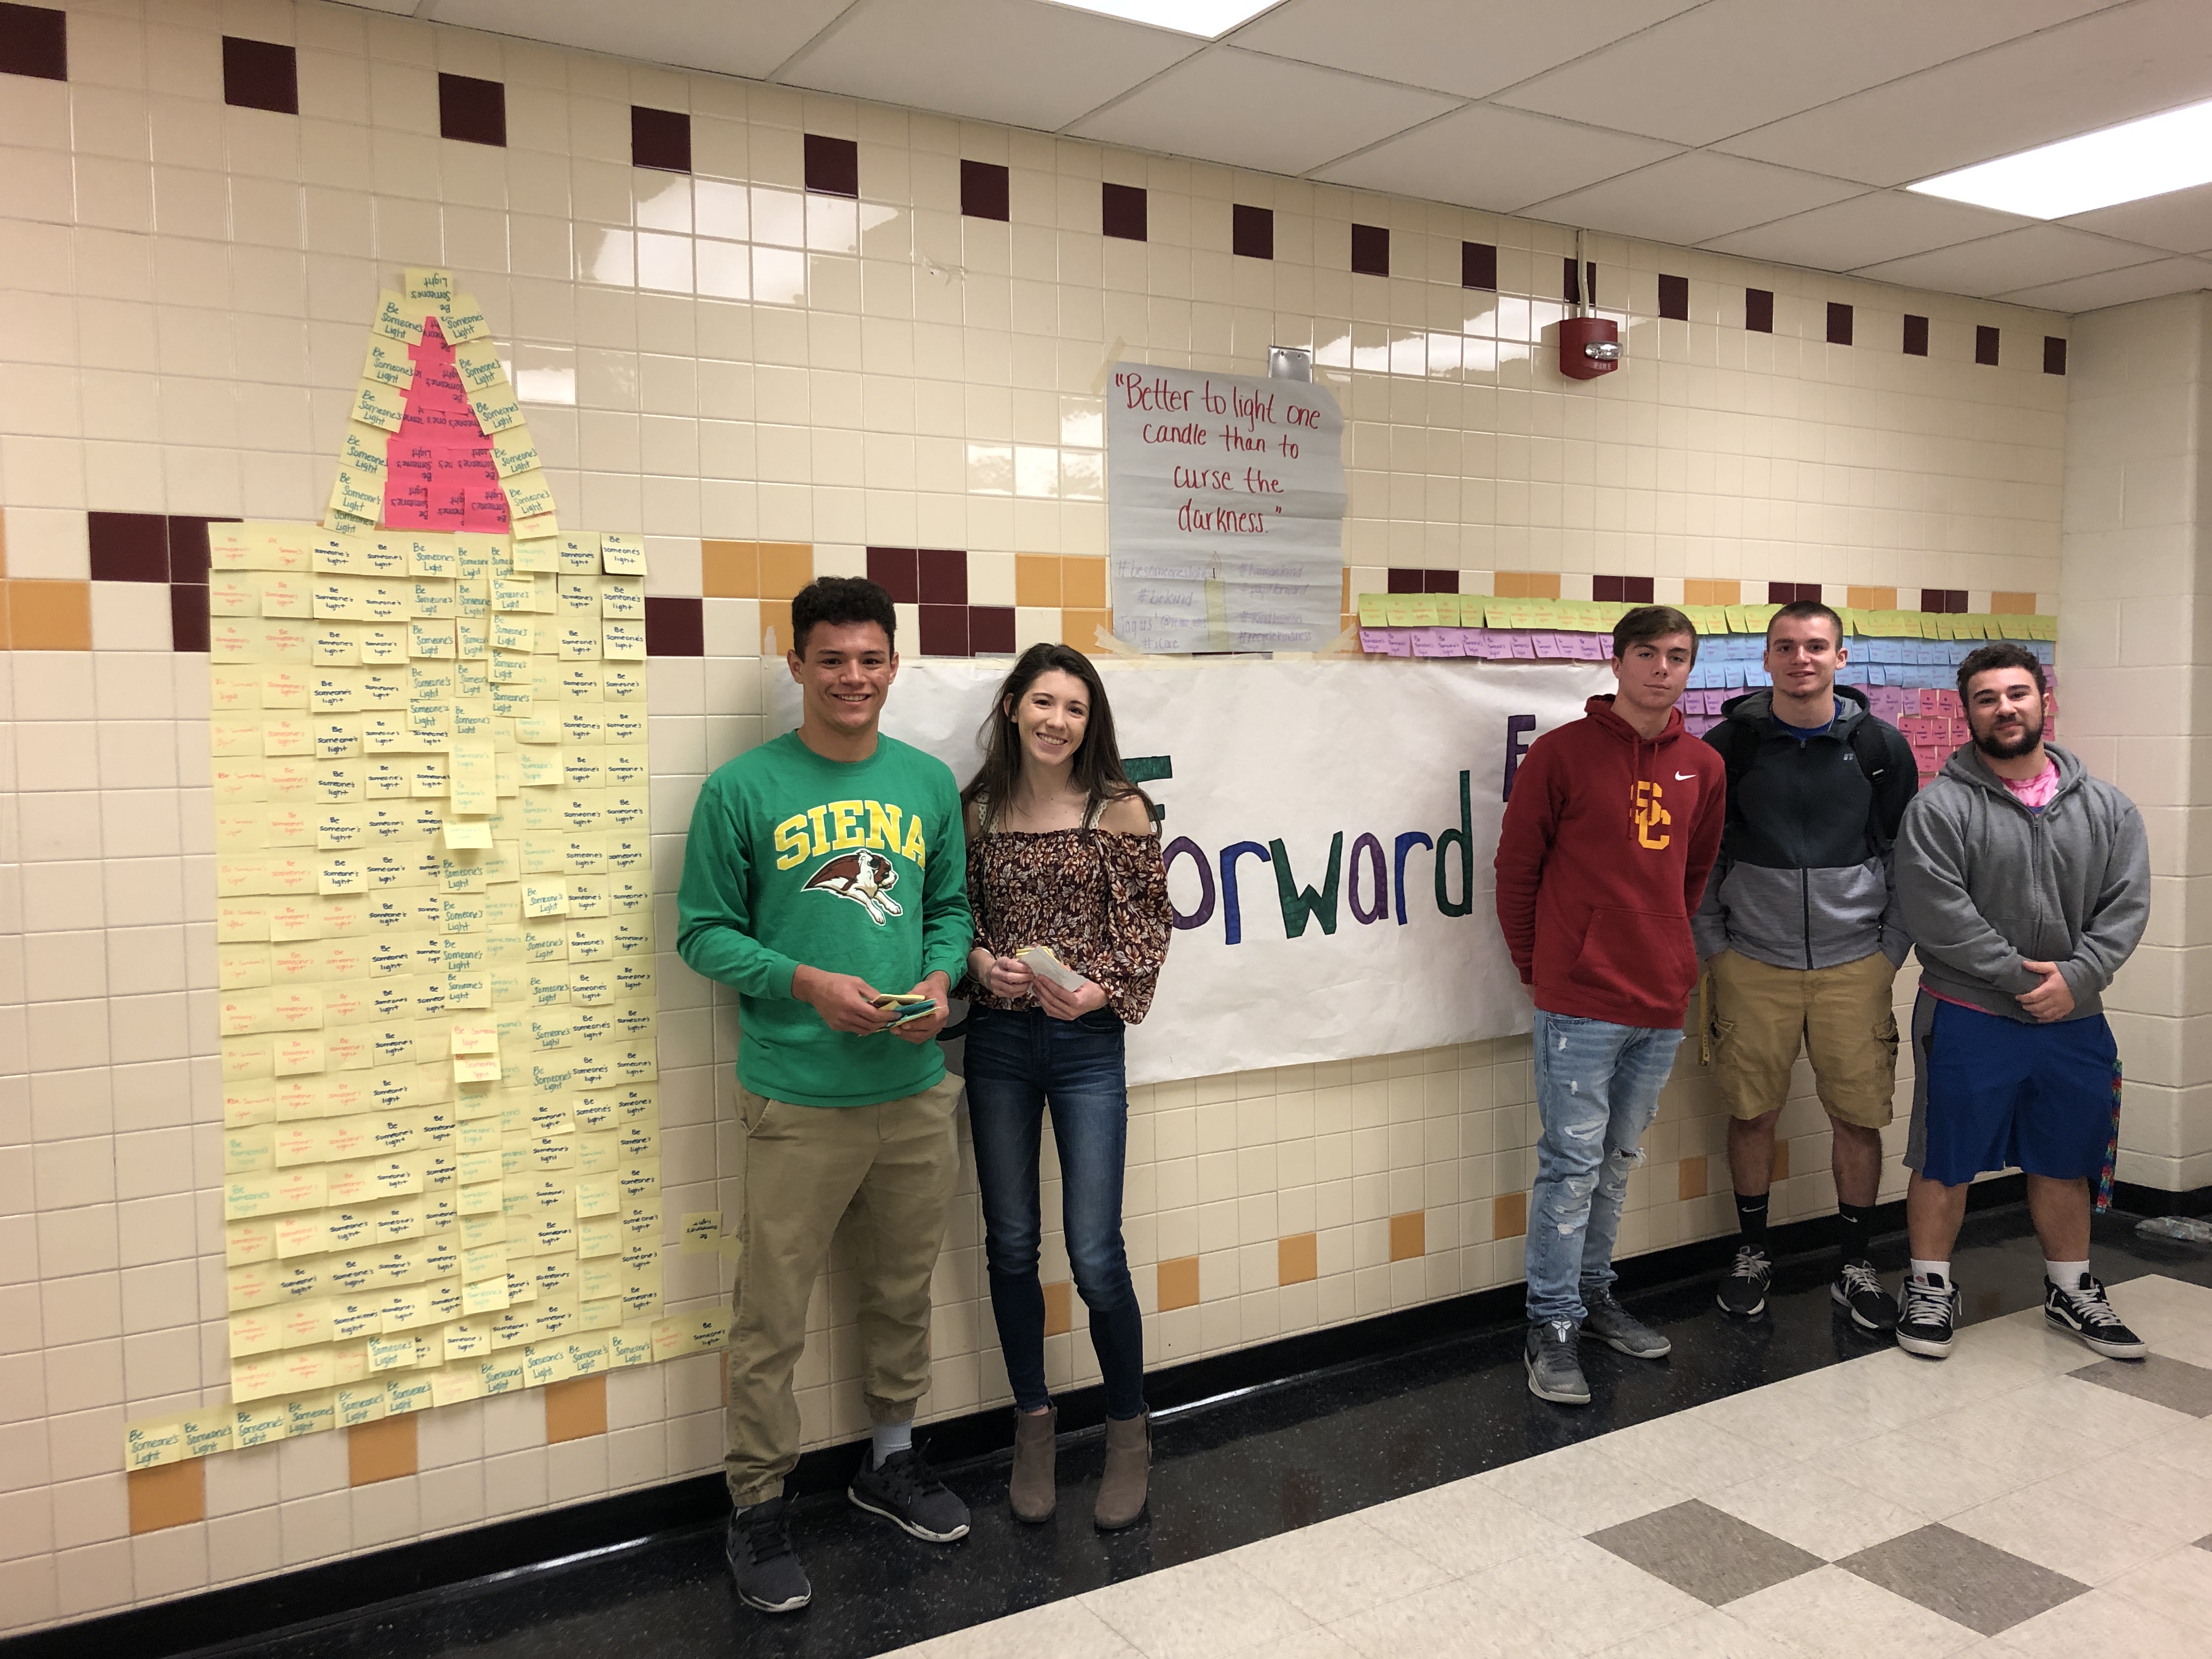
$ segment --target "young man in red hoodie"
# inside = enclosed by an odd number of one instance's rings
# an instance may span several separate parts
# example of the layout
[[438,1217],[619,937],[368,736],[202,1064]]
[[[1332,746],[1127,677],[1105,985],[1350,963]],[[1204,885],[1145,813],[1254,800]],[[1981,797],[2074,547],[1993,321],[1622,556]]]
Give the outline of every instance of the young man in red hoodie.
[[1619,692],[1589,699],[1585,717],[1538,738],[1514,775],[1496,860],[1496,900],[1503,934],[1534,1004],[1534,1083],[1542,1127],[1526,1240],[1528,1389],[1540,1398],[1569,1405],[1589,1401],[1577,1347],[1583,1328],[1624,1354],[1656,1359],[1672,1346],[1613,1300],[1612,1256],[1628,1182],[1679,1046],[1698,965],[1690,926],[1718,851],[1723,823],[1725,769],[1716,750],[1691,738],[1675,707],[1696,659],[1698,639],[1689,618],[1669,606],[1632,610],[1613,629],[1612,664]]

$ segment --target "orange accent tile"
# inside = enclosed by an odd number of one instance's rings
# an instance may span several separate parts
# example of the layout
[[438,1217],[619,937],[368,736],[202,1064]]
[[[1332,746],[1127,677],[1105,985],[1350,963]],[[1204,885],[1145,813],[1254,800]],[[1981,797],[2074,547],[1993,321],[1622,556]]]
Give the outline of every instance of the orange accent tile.
[[9,621],[9,609],[8,599],[9,583],[3,579],[0,579],[0,649],[10,648]]
[[1705,1196],[1708,1188],[1707,1161],[1702,1156],[1681,1160],[1678,1164],[1678,1199],[1686,1200]]
[[1024,607],[1057,607],[1062,603],[1061,560],[1060,556],[1016,554],[1016,604]]
[[1049,1336],[1068,1334],[1073,1328],[1073,1287],[1070,1281],[1058,1281],[1042,1285],[1045,1312],[1045,1335]]
[[1847,605],[1850,609],[1883,611],[1898,609],[1898,590],[1893,586],[1881,586],[1852,585],[1847,587]]
[[1492,1238],[1500,1239],[1524,1236],[1527,1231],[1528,1194],[1525,1192],[1497,1194],[1493,1200]]
[[9,647],[17,650],[88,651],[91,648],[88,581],[65,580],[17,580],[7,582]]
[[205,1459],[193,1458],[152,1468],[131,1471],[127,1475],[130,1533],[135,1534],[200,1522],[205,1518]]
[[1100,652],[1096,635],[1100,629],[1112,632],[1112,616],[1110,611],[1098,609],[1063,609],[1061,615],[1061,638],[1063,642],[1087,654]]
[[1558,572],[1501,571],[1495,572],[1494,597],[1504,599],[1557,599],[1560,597],[1561,578]]
[[1741,586],[1739,580],[1716,579],[1685,579],[1685,603],[1692,606],[1733,605],[1741,603]]
[[2036,596],[2033,592],[1998,591],[1991,592],[1991,613],[2002,616],[2036,615]]
[[781,655],[791,650],[793,641],[792,605],[788,601],[763,599],[760,603],[763,652],[768,653],[772,635],[774,654]]
[[759,548],[759,596],[765,599],[788,600],[814,579],[813,550],[811,544],[760,544]]
[[1061,605],[1081,610],[1104,610],[1109,606],[1107,571],[1108,561],[1101,557],[1068,556],[1061,558]]
[[347,1431],[350,1486],[357,1487],[416,1474],[418,1468],[416,1418],[412,1413],[355,1426]]
[[1770,1179],[1773,1183],[1789,1179],[1790,1172],[1790,1150],[1791,1142],[1788,1139],[1778,1137],[1775,1142]]
[[1285,1285],[1317,1279],[1317,1233],[1310,1232],[1278,1238],[1278,1285]]
[[1422,1210],[1393,1215],[1389,1219],[1389,1259],[1394,1262],[1419,1257],[1425,1254],[1425,1214]]
[[757,543],[708,540],[702,542],[702,593],[704,597],[757,598],[760,596],[760,551]]
[[1161,1313],[1195,1305],[1200,1302],[1199,1257],[1193,1255],[1161,1261],[1158,1266],[1158,1307]]
[[608,1428],[605,1375],[595,1374],[547,1385],[544,1391],[548,1443],[556,1443],[606,1433]]

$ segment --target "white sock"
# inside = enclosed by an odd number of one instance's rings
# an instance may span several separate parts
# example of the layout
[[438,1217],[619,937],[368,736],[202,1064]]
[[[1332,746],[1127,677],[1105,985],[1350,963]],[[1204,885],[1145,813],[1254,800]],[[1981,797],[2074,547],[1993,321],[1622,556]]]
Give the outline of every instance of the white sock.
[[2087,1261],[2060,1262],[2045,1259],[2045,1265],[2046,1275],[2051,1283],[2067,1291],[2079,1291],[2083,1279],[2090,1273],[2090,1265]]
[[1948,1261],[1926,1261],[1913,1258],[1910,1262],[1909,1273],[1911,1277],[1942,1287],[1948,1287],[1950,1284],[1949,1275],[1951,1263]]
[[896,1424],[876,1424],[872,1429],[871,1468],[880,1468],[890,1456],[910,1449],[912,1443],[912,1424],[910,1420]]

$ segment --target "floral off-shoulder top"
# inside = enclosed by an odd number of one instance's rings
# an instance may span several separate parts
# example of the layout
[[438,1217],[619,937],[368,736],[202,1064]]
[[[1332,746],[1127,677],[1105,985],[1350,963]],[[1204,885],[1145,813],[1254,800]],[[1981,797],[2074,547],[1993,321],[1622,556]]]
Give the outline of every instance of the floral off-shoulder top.
[[[1062,963],[1103,988],[1109,1008],[1127,1024],[1139,1024],[1148,1012],[1171,935],[1172,916],[1158,836],[1123,834],[1089,828],[1032,832],[996,830],[987,828],[968,842],[967,875],[976,945],[1006,957],[1031,946],[1048,944]],[[1036,1006],[1033,1000],[1014,1002],[992,995],[969,975],[960,992],[979,1006],[1012,1011]]]

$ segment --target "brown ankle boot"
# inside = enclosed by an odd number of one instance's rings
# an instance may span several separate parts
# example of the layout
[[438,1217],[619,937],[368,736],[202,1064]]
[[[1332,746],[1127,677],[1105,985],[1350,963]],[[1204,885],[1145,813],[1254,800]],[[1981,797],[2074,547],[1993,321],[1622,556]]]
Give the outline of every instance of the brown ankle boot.
[[1009,1488],[1010,1507],[1018,1520],[1035,1524],[1050,1518],[1056,1503],[1055,1466],[1057,1407],[1054,1406],[1040,1415],[1017,1410],[1014,1458]]
[[1094,1514],[1095,1523],[1100,1530],[1113,1531],[1131,1526],[1143,1515],[1146,1502],[1150,1455],[1149,1413],[1127,1420],[1108,1419],[1105,1465]]

